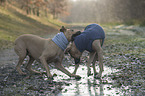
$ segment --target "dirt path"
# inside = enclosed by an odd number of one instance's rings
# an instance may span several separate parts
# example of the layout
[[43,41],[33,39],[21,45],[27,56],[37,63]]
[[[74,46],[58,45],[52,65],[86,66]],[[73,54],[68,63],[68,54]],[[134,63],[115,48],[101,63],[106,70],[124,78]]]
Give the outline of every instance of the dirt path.
[[[145,68],[145,40],[142,35],[136,35],[136,33],[140,33],[143,31],[141,31],[136,28],[128,26],[123,26],[119,25],[121,26],[117,26],[109,27],[103,26],[106,32],[106,38],[105,43],[103,48],[104,50],[104,58],[105,72],[104,70],[102,81],[93,78],[93,76],[87,77],[87,69],[85,65],[87,60],[88,53],[84,52],[81,65],[78,70],[80,70],[76,73],[81,76],[82,76],[82,79],[78,81],[70,78],[61,72],[56,69],[52,67],[50,72],[58,74],[57,75],[53,81],[48,80],[46,76],[46,75],[41,76],[39,75],[32,75],[30,79],[26,79],[26,76],[22,76],[18,74],[18,73],[15,69],[18,59],[13,49],[8,49],[0,51],[0,96],[11,96],[15,95],[20,96],[24,95],[27,96],[38,95],[38,96],[42,95],[53,96],[69,96],[67,95],[76,96],[81,96],[88,95],[93,96],[116,95],[120,96],[121,95],[129,95],[138,96],[136,95],[142,96],[145,94],[144,90],[145,88],[144,86],[145,76],[144,72]],[[63,61],[63,66],[71,72],[73,72],[74,68],[74,62],[72,58],[71,59],[69,55],[65,55],[65,57]],[[42,65],[37,62],[33,62],[33,69],[40,71],[45,71],[45,70]],[[82,27],[78,27],[76,26],[72,28],[81,30],[84,28]],[[27,72],[27,70],[25,70],[25,64],[21,67],[23,71]],[[27,58],[24,63],[26,63],[28,59],[29,58]],[[97,72],[98,70],[98,65],[96,65],[97,67]]]

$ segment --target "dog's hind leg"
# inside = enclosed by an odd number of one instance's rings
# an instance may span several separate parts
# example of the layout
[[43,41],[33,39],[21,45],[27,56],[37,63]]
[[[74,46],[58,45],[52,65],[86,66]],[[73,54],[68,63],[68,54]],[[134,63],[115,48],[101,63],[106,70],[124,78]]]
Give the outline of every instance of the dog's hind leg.
[[96,51],[98,53],[98,57],[99,65],[99,70],[100,68],[98,76],[95,78],[101,78],[102,74],[103,70],[104,72],[103,65],[103,52],[100,42],[100,40],[95,40],[92,45],[95,52]]
[[16,68],[19,73],[19,74],[24,75],[26,75],[26,73],[22,72],[22,70],[20,68],[23,63],[23,62],[25,58],[26,57],[19,57],[19,60],[17,65]]
[[29,60],[27,65],[26,68],[30,73],[37,73],[41,74],[41,72],[36,71],[32,69],[32,64],[34,60],[35,59],[31,56],[29,56]]
[[22,72],[22,70],[20,68],[23,63],[24,60],[26,56],[26,52],[25,48],[20,48],[20,47],[15,45],[14,49],[16,53],[19,57],[19,59],[18,63],[16,67],[16,70],[20,73],[18,74],[25,75],[27,73]]
[[90,67],[90,63],[91,64],[94,58],[96,53],[92,52],[89,54],[89,60],[88,58],[87,67],[88,71],[87,74],[89,78],[90,75],[94,75],[91,73]]

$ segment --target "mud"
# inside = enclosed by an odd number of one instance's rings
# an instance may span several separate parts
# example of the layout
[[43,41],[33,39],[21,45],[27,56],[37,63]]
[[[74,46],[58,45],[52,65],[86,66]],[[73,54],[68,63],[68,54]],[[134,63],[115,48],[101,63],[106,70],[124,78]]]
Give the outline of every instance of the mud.
[[[26,69],[25,71],[25,66],[29,58],[27,57],[24,62],[21,69],[25,72],[29,74],[25,76],[19,75],[15,68],[17,64],[18,60],[18,56],[14,52],[13,48],[0,51],[0,96],[14,96],[12,95],[19,96],[123,96],[121,95],[130,96],[141,96],[145,95],[145,76],[144,72],[145,68],[145,39],[143,39],[143,35],[136,35],[137,31],[141,33],[141,31],[133,27],[116,26],[112,28],[105,27],[105,31],[107,31],[106,36],[106,40],[105,44],[103,48],[104,52],[104,66],[105,64],[102,80],[94,79],[93,76],[87,77],[87,69],[86,65],[87,60],[88,52],[84,52],[82,57],[80,66],[77,72],[77,74],[83,77],[79,80],[75,80],[74,78],[69,78],[68,76],[51,66],[51,74],[58,74],[53,80],[49,80],[45,74],[41,75],[37,74],[30,75]],[[74,61],[69,55],[65,55],[63,62],[64,67],[72,73],[74,69]],[[37,62],[34,62],[32,68],[41,72],[45,72],[45,70],[41,64]],[[80,30],[84,27],[75,27],[73,27]],[[97,71],[99,71],[98,64],[96,61]],[[32,75],[29,79],[26,77]],[[121,30],[126,30],[124,31]]]
[[[53,74],[57,74],[57,76],[53,78],[55,79],[53,80],[49,80],[45,74],[42,76],[43,75],[33,74],[28,80],[26,76],[30,76],[29,72],[26,70],[25,69],[25,64],[28,60],[29,58],[27,57],[24,62],[24,65],[22,65],[21,69],[29,75],[25,76],[26,75],[19,75],[17,71],[16,72],[15,67],[17,63],[18,58],[14,52],[13,49],[8,49],[3,51],[2,50],[3,55],[1,55],[1,65],[2,63],[0,70],[0,95],[3,96],[9,96],[15,95],[19,96],[23,95],[28,96],[36,95],[40,96],[44,95],[51,96],[57,95],[58,96],[66,96],[70,95],[74,96],[78,95],[82,95],[82,96],[90,94],[95,96],[96,94],[101,95],[110,94],[110,93],[107,92],[112,92],[111,94],[118,94],[119,91],[115,88],[111,88],[112,84],[111,78],[106,77],[107,75],[112,73],[113,72],[117,72],[117,70],[106,67],[105,68],[106,71],[103,74],[103,78],[105,79],[100,80],[94,79],[93,76],[89,77],[87,77],[87,67],[83,64],[86,63],[86,57],[81,58],[83,59],[82,63],[79,68],[77,74],[81,76],[83,78],[80,80],[75,80],[74,78],[70,78],[66,75],[63,73],[52,67],[51,68],[51,73]],[[66,55],[63,61],[63,66],[64,64],[65,68],[71,72],[73,72],[74,68],[74,63],[72,59],[71,59],[69,55]],[[37,62],[34,62],[33,65],[33,69],[43,72],[45,71],[45,70],[42,65]],[[84,56],[88,54],[86,51],[83,55],[85,55]],[[97,70],[99,69],[97,66]]]

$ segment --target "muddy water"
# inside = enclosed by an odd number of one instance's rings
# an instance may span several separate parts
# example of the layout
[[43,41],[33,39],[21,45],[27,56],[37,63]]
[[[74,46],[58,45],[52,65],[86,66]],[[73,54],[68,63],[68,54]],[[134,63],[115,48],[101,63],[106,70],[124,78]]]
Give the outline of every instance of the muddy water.
[[[110,67],[105,66],[105,70],[103,73],[103,78],[102,80],[94,79],[93,76],[87,77],[87,67],[83,64],[86,63],[86,57],[83,57],[83,59],[82,63],[79,68],[77,74],[81,76],[82,78],[83,79],[79,80],[78,81],[72,78],[70,78],[66,75],[63,73],[52,67],[51,70],[52,75],[53,73],[57,74],[53,81],[48,80],[46,76],[46,75],[41,76],[39,75],[32,75],[31,78],[27,79],[25,78],[28,76],[23,76],[19,75],[17,71],[15,69],[18,59],[17,55],[15,54],[13,49],[8,49],[1,51],[0,60],[0,67],[1,65],[0,72],[0,94],[1,96],[10,95],[24,95],[28,96],[33,95],[42,95],[55,96],[53,95],[62,96],[95,96],[100,95],[98,96],[111,95],[118,95],[118,96],[123,94],[120,88],[112,88],[113,82],[109,76],[108,78],[108,74],[110,74],[118,71],[119,70],[108,68]],[[71,72],[73,72],[74,68],[73,64],[72,66],[73,60],[67,55],[66,55],[63,61],[63,64],[67,70],[68,69]],[[41,72],[46,70],[42,67],[42,65],[37,62],[34,62],[33,65],[33,69],[41,71]],[[26,58],[22,67],[22,70],[28,73],[26,69],[25,71],[25,66],[28,58]],[[84,56],[88,54],[87,52],[83,54],[85,55]],[[99,70],[98,66],[97,69],[98,70]]]
[[[83,65],[81,65],[78,70],[77,74],[81,76],[82,78],[82,79],[78,81],[74,80],[69,80],[69,78],[68,77],[61,73],[62,77],[61,76],[59,77],[55,77],[55,80],[58,81],[63,81],[61,80],[65,81],[67,80],[70,85],[68,86],[62,86],[65,88],[57,95],[60,96],[96,96],[113,95],[118,95],[118,96],[122,95],[121,89],[120,91],[119,88],[112,88],[112,80],[108,77],[104,77],[104,76],[113,73],[111,72],[115,72],[118,70],[112,69],[110,68],[105,66],[105,73],[104,71],[103,76],[104,78],[101,80],[94,79],[93,76],[87,77],[87,67]],[[73,66],[72,66],[67,69],[71,72],[73,72],[74,68]],[[59,74],[60,73],[56,70],[52,70],[52,72]],[[98,66],[97,69],[98,70],[99,70]]]

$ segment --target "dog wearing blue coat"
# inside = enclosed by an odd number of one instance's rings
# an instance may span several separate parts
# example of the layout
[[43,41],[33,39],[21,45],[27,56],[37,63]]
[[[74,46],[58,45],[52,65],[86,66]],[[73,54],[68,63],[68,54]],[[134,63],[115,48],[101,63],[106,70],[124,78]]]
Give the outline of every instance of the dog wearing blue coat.
[[[70,44],[65,51],[66,54],[68,52],[71,56],[72,57],[74,58],[75,62],[75,69],[73,73],[74,74],[76,74],[77,70],[79,66],[80,58],[82,54],[85,50],[89,52],[89,59],[87,63],[87,67],[88,71],[87,74],[88,76],[92,75],[91,72],[90,68],[90,64],[92,63],[94,72],[94,77],[97,78],[101,78],[102,74],[103,70],[104,72],[103,65],[103,52],[102,48],[104,41],[105,37],[105,33],[103,29],[100,25],[96,24],[91,24],[87,26],[86,26],[85,30],[82,32],[78,32],[72,36],[72,43],[70,43]],[[100,69],[99,73],[96,72],[95,63],[98,59],[99,63],[99,69]]]

